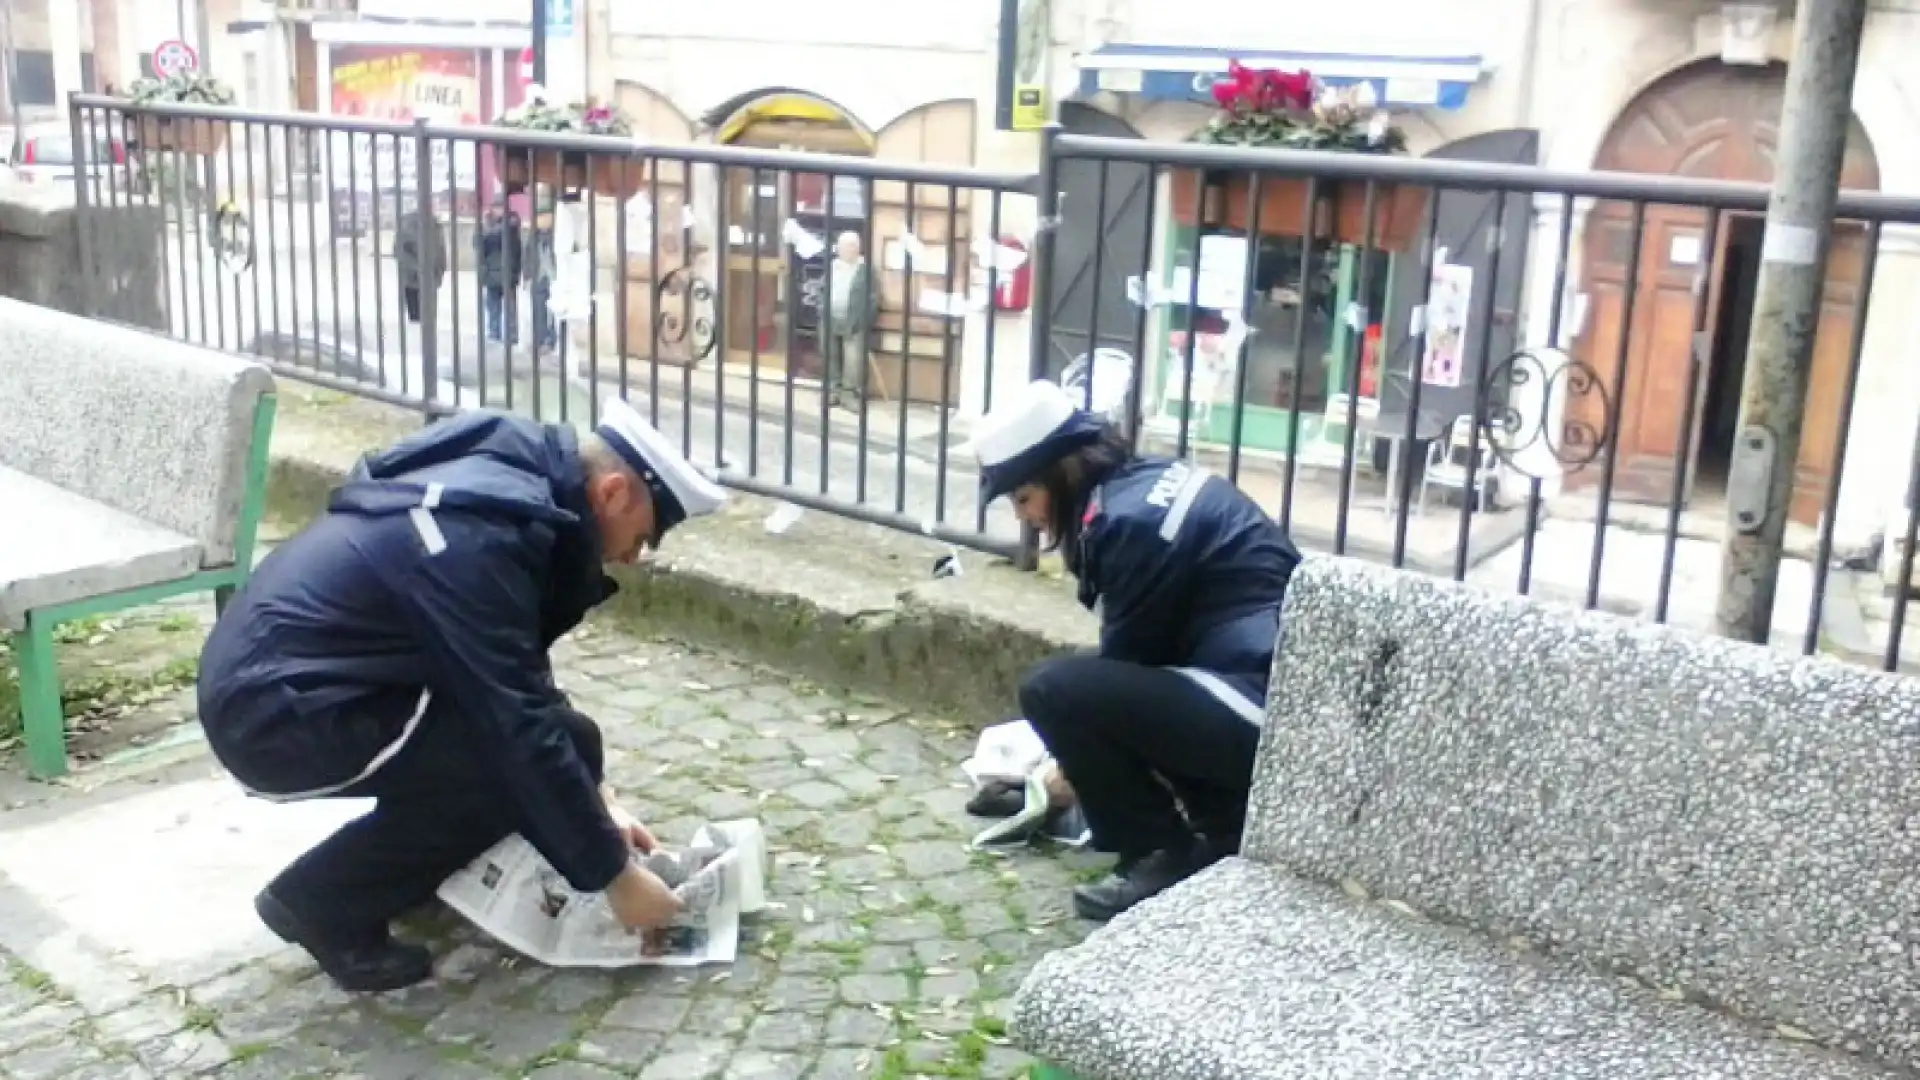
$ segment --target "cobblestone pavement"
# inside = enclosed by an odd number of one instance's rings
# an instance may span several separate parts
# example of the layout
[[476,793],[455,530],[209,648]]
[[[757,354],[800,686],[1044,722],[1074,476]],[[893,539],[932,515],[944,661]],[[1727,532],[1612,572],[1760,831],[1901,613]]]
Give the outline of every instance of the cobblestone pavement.
[[244,1080],[308,1077],[585,1080],[621,1076],[651,1080],[950,1077],[1006,1077],[1023,1074],[1027,1061],[1003,1038],[1006,1001],[1040,954],[1076,942],[1086,929],[1068,913],[1067,890],[1098,867],[1083,857],[1036,852],[1006,859],[969,852],[958,768],[973,735],[880,702],[818,688],[719,656],[591,629],[558,650],[561,683],[607,732],[610,777],[629,805],[667,839],[684,838],[698,821],[757,815],[769,829],[774,910],[751,921],[736,965],[693,970],[555,971],[524,962],[442,911],[427,913],[409,931],[439,942],[441,960],[434,982],[396,994],[354,997],[333,990],[302,954],[290,949],[195,985],[153,986],[115,1008],[84,1010],[55,980],[9,957],[0,989],[0,1073],[12,1080],[209,1077]]

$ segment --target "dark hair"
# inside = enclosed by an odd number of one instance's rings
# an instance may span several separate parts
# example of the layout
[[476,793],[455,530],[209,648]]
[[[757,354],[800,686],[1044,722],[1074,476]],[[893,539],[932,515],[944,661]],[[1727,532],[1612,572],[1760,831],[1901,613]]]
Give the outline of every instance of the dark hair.
[[1135,456],[1131,442],[1124,433],[1109,424],[1096,440],[1045,466],[1031,481],[1044,489],[1049,497],[1048,551],[1060,550],[1070,572],[1079,574],[1079,536],[1087,502],[1094,488],[1116,469]]

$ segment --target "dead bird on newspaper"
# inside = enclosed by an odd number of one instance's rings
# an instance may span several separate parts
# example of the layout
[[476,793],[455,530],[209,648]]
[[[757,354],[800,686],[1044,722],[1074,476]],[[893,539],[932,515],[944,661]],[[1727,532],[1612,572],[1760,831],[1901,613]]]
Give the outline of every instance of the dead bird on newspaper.
[[1042,839],[1074,847],[1086,846],[1090,839],[1090,829],[1070,785],[1026,720],[1016,718],[982,731],[974,755],[961,765],[976,789],[965,810],[976,817],[1002,819],[973,838],[973,845],[980,848],[1018,846]]

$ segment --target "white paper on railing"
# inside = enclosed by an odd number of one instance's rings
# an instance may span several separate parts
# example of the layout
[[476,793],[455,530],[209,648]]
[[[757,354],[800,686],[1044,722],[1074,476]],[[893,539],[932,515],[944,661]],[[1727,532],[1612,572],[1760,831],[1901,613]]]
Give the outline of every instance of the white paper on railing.
[[593,307],[591,240],[584,201],[558,202],[554,212],[553,238],[555,270],[548,301],[549,309],[555,319],[564,322],[588,318]]
[[927,313],[953,318],[959,318],[975,312],[985,311],[987,304],[984,294],[963,295],[947,293],[937,289],[923,289],[916,300],[918,309]]
[[810,231],[793,219],[789,218],[783,224],[781,234],[784,242],[792,248],[796,256],[802,260],[810,260],[819,255],[826,247],[824,240]]
[[1005,274],[1015,272],[1029,260],[1028,252],[996,243],[976,249],[976,258],[983,268]]
[[732,962],[737,954],[740,917],[765,908],[766,844],[760,823],[744,819],[701,826],[686,846],[635,858],[663,879],[681,899],[686,911],[667,928],[635,933],[619,924],[603,894],[574,891],[522,836],[511,836],[444,881],[437,893],[442,901],[504,944],[537,961],[560,967],[690,966]]

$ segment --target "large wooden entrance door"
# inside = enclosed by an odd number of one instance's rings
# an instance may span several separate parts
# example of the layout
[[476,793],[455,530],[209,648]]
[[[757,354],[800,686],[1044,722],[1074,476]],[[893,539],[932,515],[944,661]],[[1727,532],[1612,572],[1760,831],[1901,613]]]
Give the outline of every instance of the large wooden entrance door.
[[[1665,504],[1672,496],[1675,469],[1697,449],[1682,443],[1688,380],[1706,380],[1726,255],[1724,243],[1708,244],[1708,211],[1694,207],[1644,206],[1636,275],[1631,273],[1634,207],[1619,202],[1595,205],[1585,230],[1583,278],[1590,306],[1576,350],[1612,392],[1624,354],[1626,378],[1612,419],[1617,497]],[[1785,79],[1785,66],[1745,68],[1708,61],[1678,71],[1641,93],[1618,118],[1595,161],[1599,169],[1759,182],[1770,181]],[[1839,407],[1864,256],[1864,238],[1856,227],[1837,232],[1819,328],[1792,512],[1793,520],[1812,523],[1823,505],[1840,418]],[[1843,187],[1877,189],[1877,168],[1864,131],[1855,122],[1849,132]],[[1708,288],[1705,332],[1696,343],[1696,277]],[[1695,394],[1696,410],[1706,401],[1702,391]],[[1726,220],[1714,231],[1725,241]],[[1627,290],[1633,284],[1630,324]]]

